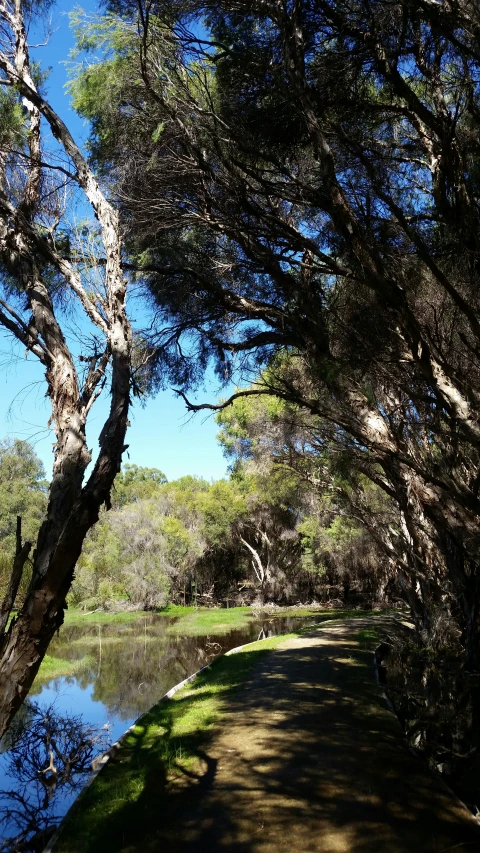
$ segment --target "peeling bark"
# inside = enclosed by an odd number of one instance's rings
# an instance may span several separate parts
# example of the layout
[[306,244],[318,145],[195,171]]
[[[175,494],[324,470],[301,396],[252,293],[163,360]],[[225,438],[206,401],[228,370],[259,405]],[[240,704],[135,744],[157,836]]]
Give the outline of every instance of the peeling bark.
[[[0,51],[0,66],[7,80],[22,94],[29,116],[29,171],[23,190],[23,197],[16,207],[6,195],[5,183],[0,183],[0,255],[9,272],[27,298],[32,317],[28,328],[12,307],[2,301],[0,322],[34,353],[44,365],[56,439],[54,463],[46,516],[39,532],[33,556],[33,576],[22,608],[6,628],[30,545],[18,546],[10,586],[0,612],[0,737],[27,694],[54,633],[62,625],[65,601],[85,536],[97,519],[102,504],[109,506],[109,495],[124,452],[130,396],[132,332],[125,308],[127,284],[121,269],[122,245],[117,216],[64,123],[36,90],[31,73],[21,0],[15,0],[13,8],[0,0],[0,14],[6,31],[10,30],[13,59]],[[41,131],[43,118],[73,164],[75,180],[89,201],[101,227],[106,264],[102,266],[106,299],[95,304],[87,293],[76,270],[63,259],[37,228],[36,211],[42,200]],[[103,351],[92,360],[82,388],[73,355],[67,343],[41,270],[40,259],[54,267],[104,340]],[[110,412],[99,437],[100,449],[88,481],[84,483],[85,471],[91,460],[85,433],[87,416],[104,382],[107,366],[111,367]]]

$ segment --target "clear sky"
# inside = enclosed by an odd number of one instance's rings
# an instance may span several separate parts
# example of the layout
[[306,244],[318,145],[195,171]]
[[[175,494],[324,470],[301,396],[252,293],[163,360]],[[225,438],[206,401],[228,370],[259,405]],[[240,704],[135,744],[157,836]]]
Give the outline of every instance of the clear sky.
[[[127,436],[129,459],[125,455],[124,460],[142,465],[160,468],[170,480],[189,473],[202,476],[209,480],[224,476],[227,464],[215,439],[218,430],[213,418],[200,413],[193,417],[186,414],[185,405],[169,390],[160,393],[142,409],[136,402],[131,413],[131,426]],[[0,333],[0,437],[17,437],[32,440],[49,476],[52,463],[53,432],[47,429],[49,409],[41,367],[31,355],[26,359],[21,347],[14,346],[8,336]],[[45,47],[40,47],[33,52],[33,57],[45,67],[51,68],[48,84],[48,99],[67,124],[77,140],[88,138],[88,128],[72,109],[65,87],[67,80],[67,68],[65,64],[74,42],[69,27],[68,12],[78,3],[61,0],[52,9],[52,33]],[[108,401],[100,400],[93,411],[87,436],[90,447],[95,450],[97,445],[96,437],[105,417]],[[196,400],[214,402],[218,392],[216,385],[207,379],[204,390]],[[85,11],[95,11],[96,3],[89,0],[81,4]],[[44,41],[36,31],[31,41]]]

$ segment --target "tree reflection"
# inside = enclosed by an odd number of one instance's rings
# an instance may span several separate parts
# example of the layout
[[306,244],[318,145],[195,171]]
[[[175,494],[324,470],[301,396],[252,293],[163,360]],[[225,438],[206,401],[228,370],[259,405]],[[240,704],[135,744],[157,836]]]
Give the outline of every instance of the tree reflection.
[[54,706],[43,708],[29,701],[21,718],[16,720],[1,744],[4,754],[4,774],[11,782],[11,789],[0,791],[0,822],[3,838],[0,842],[0,853],[20,853],[24,851],[41,851],[58,824],[66,809],[85,782],[86,778],[92,771],[92,760],[109,747],[109,727],[99,728],[83,723],[80,716],[57,713]]

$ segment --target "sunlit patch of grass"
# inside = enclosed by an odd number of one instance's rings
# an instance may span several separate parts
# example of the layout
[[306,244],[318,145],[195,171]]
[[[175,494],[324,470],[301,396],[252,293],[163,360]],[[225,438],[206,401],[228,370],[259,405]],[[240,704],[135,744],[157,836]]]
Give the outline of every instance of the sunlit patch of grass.
[[195,772],[201,766],[205,749],[211,736],[221,723],[224,704],[246,679],[264,654],[295,633],[253,643],[245,650],[233,655],[220,657],[190,685],[177,693],[170,701],[159,703],[140,719],[132,732],[128,735],[114,761],[108,764],[90,787],[83,793],[69,816],[65,828],[55,849],[56,853],[90,853],[100,850],[104,853],[111,853],[123,850],[136,851],[134,829],[132,838],[125,839],[125,827],[142,825],[142,833],[150,824],[153,830],[159,818],[159,809],[166,808],[165,790],[183,774]]
[[69,660],[48,655],[45,655],[34,683],[34,688],[56,678],[64,676],[72,676],[92,664],[93,658],[87,655],[79,659],[73,660]]
[[[193,609],[186,612],[173,624],[168,627],[167,633],[176,635],[191,636],[204,635],[209,633],[220,634],[244,627],[252,621],[253,615],[251,608],[247,607],[239,607],[227,609],[217,608]],[[175,615],[172,611],[169,615]]]
[[377,630],[373,628],[372,629],[367,629],[359,630],[357,636],[358,640],[362,647],[374,649],[376,645],[380,642],[380,636]]
[[105,612],[96,612],[87,613],[80,610],[70,609],[65,611],[64,622],[68,625],[118,624],[135,622],[141,619],[152,615],[152,612],[140,611],[113,613]]

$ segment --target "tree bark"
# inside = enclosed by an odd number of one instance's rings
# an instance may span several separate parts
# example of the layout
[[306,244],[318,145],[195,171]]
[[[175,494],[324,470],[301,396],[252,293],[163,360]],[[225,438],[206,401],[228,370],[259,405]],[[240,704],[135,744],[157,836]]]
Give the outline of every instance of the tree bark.
[[[11,32],[11,52],[0,50],[0,67],[10,85],[20,92],[29,115],[28,142],[28,174],[19,204],[9,199],[0,175],[0,257],[26,298],[32,315],[28,328],[9,305],[0,315],[0,323],[7,319],[6,327],[43,362],[56,439],[54,463],[46,516],[39,532],[33,557],[32,579],[20,612],[7,624],[28,551],[26,545],[17,548],[13,573],[0,618],[0,738],[28,693],[52,637],[63,622],[65,602],[85,536],[97,519],[101,505],[110,506],[110,492],[124,452],[130,400],[132,332],[126,311],[126,283],[121,267],[122,245],[117,214],[104,195],[85,158],[63,122],[36,90],[31,71],[21,0],[8,7],[0,0],[0,13],[6,33]],[[102,265],[104,294],[95,299],[86,291],[76,270],[57,251],[35,219],[42,200],[41,134],[43,117],[73,165],[73,178],[88,200],[100,225],[106,263]],[[68,345],[41,269],[46,265],[54,268],[104,341],[104,349],[91,362],[82,388],[73,355]],[[107,365],[111,366],[110,411],[99,438],[100,449],[89,479],[84,485],[85,472],[92,458],[86,443],[86,422],[91,406],[104,385]]]

